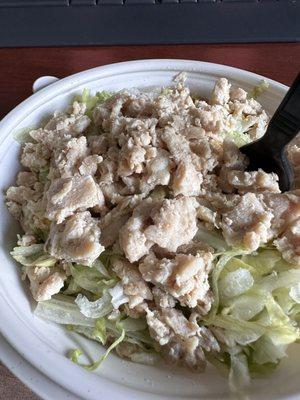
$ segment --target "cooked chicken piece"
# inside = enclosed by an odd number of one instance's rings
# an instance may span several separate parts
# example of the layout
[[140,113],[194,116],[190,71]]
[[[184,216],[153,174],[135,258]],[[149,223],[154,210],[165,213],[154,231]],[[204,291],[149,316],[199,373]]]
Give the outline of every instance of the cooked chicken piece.
[[207,352],[219,352],[220,348],[218,343],[216,339],[210,330],[204,327],[200,327],[198,333],[197,337],[186,338],[182,339],[177,337],[171,341],[172,342],[163,348],[164,354],[166,358],[176,364],[181,364],[185,366],[191,370],[201,372],[205,368],[206,364],[206,359],[204,354],[203,349]]
[[12,186],[7,190],[6,195],[6,200],[11,201],[21,205],[29,201],[34,198],[35,193],[36,192],[28,187],[22,186],[20,186],[16,187]]
[[96,206],[103,207],[105,203],[103,194],[99,187],[96,184],[94,180],[91,176],[75,176],[71,178],[59,179],[54,180],[46,193],[47,204],[46,215],[48,219],[61,223],[66,218],[71,215],[77,210],[84,210]]
[[272,238],[271,226],[271,222],[273,218],[273,214],[254,193],[247,193],[239,198],[236,204],[230,209],[222,214],[222,218],[221,227],[227,243],[233,246],[240,244],[249,250],[254,251],[263,243],[265,243]]
[[142,193],[148,193],[152,190],[159,185],[168,185],[170,180],[170,171],[172,164],[170,159],[170,155],[167,151],[159,148],[156,152],[155,156],[146,162],[146,172],[142,178],[140,184],[140,189]]
[[181,194],[185,196],[196,196],[200,194],[201,190],[201,186],[203,179],[201,172],[198,172],[193,164],[190,160],[185,161],[181,161],[178,166],[175,172],[173,177],[172,188],[175,196]]
[[104,159],[100,156],[96,155],[90,155],[83,160],[79,168],[79,173],[82,175],[89,175],[93,176],[96,174],[98,166],[103,160]]
[[230,100],[232,101],[245,102],[247,99],[247,92],[240,88],[231,88],[230,93]]
[[293,167],[294,171],[294,187],[299,189],[300,185],[300,135],[298,134],[288,145],[286,149],[287,154],[290,161]]
[[146,316],[149,329],[151,336],[162,345],[167,344],[176,334],[180,337],[185,338],[191,337],[197,335],[199,328],[198,324],[192,322],[185,318],[181,311],[174,308],[164,308],[159,311],[147,309],[147,314]]
[[156,258],[154,254],[147,255],[140,264],[139,268],[144,280],[150,282],[163,288],[168,293],[172,295],[175,299],[179,300],[181,305],[193,308],[200,304],[200,307],[207,299],[206,295],[209,290],[208,275],[211,269],[212,264],[212,254],[198,251],[196,256],[183,254],[176,254],[175,259],[170,259],[164,258],[160,260]]
[[237,203],[232,205],[229,210],[222,213],[222,221],[221,225],[224,236],[228,244],[232,245],[241,244],[250,250],[254,251],[263,243],[265,243],[282,233],[294,221],[300,217],[300,203],[298,194],[288,193],[281,194],[273,193],[256,194],[252,193],[248,193],[238,198]]
[[[112,261],[112,268],[113,270],[121,280],[124,292],[129,298],[129,308],[133,309],[138,306],[143,304],[145,300],[152,300],[153,296],[149,287],[142,277],[137,267],[124,260],[116,259]],[[145,312],[142,307],[143,313]]]
[[154,243],[147,238],[144,233],[145,228],[149,225],[148,221],[152,213],[161,205],[161,201],[156,201],[148,198],[135,208],[131,217],[123,227],[120,231],[119,237],[120,245],[129,261],[132,262],[138,261],[139,259],[149,252],[149,250]]
[[227,103],[228,103],[230,96],[230,89],[231,85],[226,78],[221,78],[217,80],[217,81],[212,92],[211,100],[211,104],[216,104],[223,105],[223,106]]
[[37,174],[36,174],[33,172],[21,171],[23,172],[19,172],[17,178],[17,185],[19,186],[23,186],[34,189],[34,187],[38,180],[37,178]]
[[41,188],[36,184],[34,188],[30,188],[25,186],[21,186],[15,187],[11,186],[7,191],[6,196],[6,203],[10,213],[20,222],[25,232],[32,233],[34,229],[38,229],[40,228],[44,229],[47,224],[43,215],[44,213],[44,205],[41,199],[43,192]]
[[277,248],[282,254],[283,258],[289,262],[296,265],[300,268],[300,219],[298,219],[290,224],[292,225],[288,226],[288,227],[278,239],[274,240],[274,243]]
[[85,115],[86,107],[83,103],[74,102],[68,113],[55,112],[54,115],[44,127],[30,132],[30,136],[46,151],[52,151],[63,147],[69,140],[82,134],[86,130],[90,123],[90,118]]
[[[199,204],[197,210],[197,217],[199,220],[214,226],[217,226],[217,216],[218,218],[217,212],[214,211],[210,208],[207,205],[207,202],[202,202],[202,198],[198,198],[198,202]],[[206,205],[202,204],[200,203],[205,203]]]
[[91,265],[99,256],[104,251],[104,247],[100,243],[100,236],[101,232],[96,219],[92,218],[90,213],[87,211],[79,212],[65,220],[63,223],[59,224],[52,222],[49,237],[46,246],[48,252],[57,258],[67,262],[74,262],[85,265]]
[[21,156],[21,163],[23,166],[28,168],[32,171],[38,172],[42,168],[48,166],[51,155],[51,153],[48,148],[39,143],[31,143],[29,142],[24,145]]
[[224,166],[230,169],[240,170],[244,170],[246,167],[248,163],[246,157],[246,156],[241,153],[236,145],[232,141],[228,140],[224,140],[223,145],[223,158],[222,162]]
[[280,235],[283,231],[287,229],[290,225],[300,217],[300,190],[296,190],[293,192],[288,192],[280,194],[274,193],[265,193],[261,195],[261,197],[266,205],[272,212],[274,216],[272,223],[272,229],[274,236]]
[[227,193],[231,193],[237,190],[241,194],[249,192],[257,193],[264,192],[268,192],[281,193],[278,184],[278,176],[274,173],[266,173],[262,170],[247,172],[236,170],[229,170],[225,168],[221,170],[219,177],[219,184],[222,190]]
[[128,197],[126,200],[122,201],[114,208],[103,217],[100,222],[101,232],[101,243],[104,247],[108,247],[115,243],[118,238],[121,229],[129,219],[131,215],[132,210],[136,205],[141,200],[139,196],[133,196],[132,198]]
[[90,118],[85,114],[86,110],[86,104],[75,101],[69,110],[68,114],[58,112],[54,113],[54,117],[46,124],[44,129],[47,131],[57,131],[57,136],[61,136],[62,133],[67,134],[72,136],[76,136],[84,132],[90,123]]
[[19,234],[18,239],[18,243],[17,241],[18,246],[29,246],[36,243],[36,239],[34,235],[28,234],[27,234],[20,236]]
[[174,363],[183,365],[193,370],[204,370],[206,363],[203,348],[207,351],[220,351],[219,345],[213,335],[207,328],[201,327],[190,318],[189,320],[185,318],[181,311],[173,308],[165,308],[160,311],[156,310],[152,311],[148,309],[146,318],[151,336],[162,346],[162,350],[165,357]]
[[65,146],[61,150],[60,148],[54,152],[54,160],[53,158],[54,166],[51,168],[54,169],[57,177],[66,178],[72,177],[78,172],[79,168],[83,161],[88,155],[87,141],[85,135],[78,138],[74,138],[68,141]]
[[146,151],[143,147],[135,145],[134,144],[132,139],[127,142],[122,148],[120,152],[120,156],[117,174],[121,177],[125,176],[129,176],[135,173],[139,174],[143,172],[145,160]]
[[63,270],[55,267],[37,267],[33,266],[31,267],[26,267],[26,275],[28,276],[30,283],[30,287],[33,297],[37,301],[41,301],[50,300],[53,295],[58,293],[62,288],[67,277]]
[[156,213],[152,213],[153,224],[147,227],[144,231],[144,235],[147,240],[157,244],[161,247],[171,251],[176,251],[177,247],[188,242],[193,239],[197,231],[196,217],[197,211],[197,201],[192,197],[179,197],[171,200],[167,199],[163,201],[161,208]]
[[111,203],[114,205],[116,205],[124,200],[124,196],[120,193],[122,193],[124,189],[124,184],[120,183],[122,182],[118,182],[116,183],[109,183],[101,184],[101,190],[103,194],[106,201]]
[[154,286],[152,290],[152,292],[156,306],[158,307],[156,308],[171,308],[175,307],[176,303],[176,302],[175,298],[163,290],[156,286]]
[[172,157],[177,165],[181,161],[185,160],[191,156],[191,152],[189,143],[187,139],[181,134],[177,134],[174,128],[167,126],[164,130],[161,135],[162,140],[164,141]]
[[293,165],[294,166],[299,166],[300,164],[300,135],[297,135],[295,139],[287,146],[287,152],[289,159]]

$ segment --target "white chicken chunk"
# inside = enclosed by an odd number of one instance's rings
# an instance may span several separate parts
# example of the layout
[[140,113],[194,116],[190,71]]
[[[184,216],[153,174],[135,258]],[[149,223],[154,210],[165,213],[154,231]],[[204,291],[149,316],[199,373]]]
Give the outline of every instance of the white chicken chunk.
[[138,261],[140,258],[147,254],[154,243],[146,237],[144,233],[145,229],[149,224],[148,220],[153,212],[161,205],[161,201],[155,201],[150,198],[148,198],[135,208],[132,215],[125,225],[120,229],[119,239],[120,245],[129,261],[132,262]]
[[249,192],[259,193],[264,192],[269,192],[280,193],[278,182],[278,176],[274,173],[267,173],[262,170],[246,172],[237,170],[228,170],[224,168],[221,172],[219,178],[219,183],[223,191],[227,193],[232,193],[235,189],[241,194]]
[[222,218],[221,227],[225,238],[228,244],[234,246],[238,244],[242,244],[246,248],[254,252],[262,243],[265,243],[272,238],[271,227],[271,223],[273,216],[271,210],[267,209],[261,200],[254,193],[247,193],[239,198],[238,202],[230,210],[223,213]]
[[180,197],[170,200],[168,199],[164,200],[159,210],[155,213],[152,216],[153,223],[144,230],[144,234],[147,240],[157,244],[161,247],[171,251],[175,251],[181,245],[189,242],[195,235],[197,231],[196,217],[197,213],[197,201],[192,197]]
[[87,175],[88,176],[75,176],[71,178],[60,179],[54,180],[46,193],[47,204],[46,215],[48,219],[61,223],[66,218],[71,215],[77,210],[84,210],[96,206],[103,207],[105,203],[103,195],[99,187],[91,176]]
[[175,172],[173,177],[172,188],[175,196],[181,194],[185,196],[196,196],[200,194],[201,190],[201,186],[203,179],[201,172],[198,172],[193,164],[190,160],[180,162]]
[[198,251],[196,256],[185,254],[176,254],[175,259],[157,259],[154,254],[147,255],[139,265],[139,269],[145,281],[149,282],[162,288],[180,302],[181,305],[193,308],[199,305],[209,311],[211,303],[211,296],[208,295],[209,289],[208,276],[212,266],[212,254]]
[[55,267],[37,267],[33,266],[31,267],[26,267],[26,275],[28,276],[30,283],[30,287],[33,297],[37,301],[41,301],[50,300],[53,295],[57,294],[61,290],[64,285],[64,281],[67,279],[65,272]]
[[211,104],[215,104],[224,105],[229,102],[230,95],[230,91],[231,85],[226,78],[220,78],[216,83],[213,90],[211,98]]
[[[149,287],[142,277],[137,267],[124,260],[118,259],[112,261],[112,268],[113,270],[121,280],[124,292],[129,298],[129,308],[133,309],[142,304],[146,300],[152,300],[153,296]],[[143,312],[145,312],[145,309],[141,308],[139,309]]]
[[300,267],[300,218],[291,224],[283,233],[279,238],[274,241],[274,243],[277,248],[282,254],[283,258],[287,260],[287,261]]
[[173,363],[183,365],[192,370],[200,371],[204,369],[206,364],[204,352],[203,350],[216,352],[220,351],[219,345],[211,332],[207,328],[201,327],[194,321],[192,315],[189,320],[183,315],[181,311],[173,308],[165,308],[160,311],[156,310],[147,310],[147,315],[146,317],[149,328],[150,335],[162,346],[162,350],[167,359],[171,360]]
[[150,160],[146,162],[146,173],[141,180],[140,186],[142,193],[148,193],[158,185],[168,185],[170,181],[170,173],[172,162],[170,159],[170,155],[167,151],[162,149],[155,150],[154,156]]
[[91,265],[99,256],[104,251],[104,247],[100,243],[100,238],[101,232],[96,219],[93,219],[88,211],[80,212],[70,217],[60,224],[53,222],[51,225],[50,234],[46,246],[48,252],[57,258],[69,262],[74,262],[85,265]]
[[82,136],[78,138],[73,138],[67,142],[65,146],[61,149],[56,150],[54,154],[54,167],[52,167],[56,172],[56,177],[66,178],[73,177],[77,173],[79,168],[83,161],[88,155],[87,141],[85,136]]

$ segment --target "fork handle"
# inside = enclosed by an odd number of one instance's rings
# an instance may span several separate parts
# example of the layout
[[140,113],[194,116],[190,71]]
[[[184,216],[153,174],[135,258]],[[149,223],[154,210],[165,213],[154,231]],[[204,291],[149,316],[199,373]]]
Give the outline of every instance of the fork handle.
[[[298,133],[300,129],[300,73],[299,73],[270,121],[269,126],[265,135],[263,138],[263,141],[271,144],[277,149],[281,148],[281,149],[293,139]],[[274,140],[276,137],[276,143]]]

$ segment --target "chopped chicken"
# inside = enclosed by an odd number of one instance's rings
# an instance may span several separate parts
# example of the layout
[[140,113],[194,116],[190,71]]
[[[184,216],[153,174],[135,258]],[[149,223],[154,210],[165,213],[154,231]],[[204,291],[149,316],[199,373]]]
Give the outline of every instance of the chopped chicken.
[[293,222],[292,222],[279,238],[274,241],[274,243],[277,248],[282,254],[283,258],[289,262],[294,264],[300,267],[300,218]]
[[272,193],[265,193],[261,195],[264,203],[271,210],[274,216],[272,223],[272,229],[274,233],[274,236],[280,235],[286,228],[300,217],[300,189],[293,192],[280,194]]
[[68,178],[54,180],[46,193],[47,205],[46,214],[49,219],[61,223],[66,218],[78,210],[82,210],[96,206],[100,207],[104,206],[104,197],[99,186],[97,186],[93,178],[89,176],[76,176]]
[[220,78],[216,83],[213,90],[211,99],[211,103],[214,104],[224,105],[229,102],[230,95],[230,91],[231,83],[230,85],[226,78]]
[[205,308],[209,311],[211,298],[207,294],[209,290],[208,275],[212,267],[212,254],[204,252],[197,252],[196,256],[185,254],[176,254],[175,259],[170,259],[164,258],[160,260],[156,258],[154,254],[147,255],[140,264],[139,268],[144,280],[165,289],[164,290],[178,300],[182,306],[193,308],[199,304],[201,306],[209,299],[209,306]]
[[33,266],[31,267],[26,267],[26,275],[28,276],[30,283],[30,288],[33,296],[36,301],[43,301],[48,300],[55,294],[59,293],[64,286],[64,282],[67,278],[65,273],[61,269],[54,267],[37,267]]
[[54,166],[51,168],[56,171],[56,177],[66,178],[73,177],[78,171],[79,167],[83,161],[88,155],[87,141],[85,135],[78,138],[74,138],[67,142],[65,146],[61,149],[56,150],[54,153]]
[[217,352],[220,350],[218,343],[210,331],[203,327],[199,327],[197,323],[191,318],[189,320],[183,315],[181,311],[173,308],[164,308],[160,311],[156,310],[152,311],[148,309],[146,318],[151,336],[162,346],[162,350],[166,357],[174,363],[183,365],[193,370],[204,370],[206,363],[203,349],[208,352],[210,351]]
[[143,193],[147,193],[154,189],[158,185],[168,185],[170,180],[170,170],[172,163],[170,159],[170,154],[166,151],[162,149],[158,149],[150,160],[146,162],[146,173],[143,177],[141,181],[140,188]]
[[120,245],[129,261],[132,262],[138,261],[140,258],[147,254],[148,254],[149,250],[154,243],[152,241],[148,240],[144,232],[152,212],[160,206],[161,202],[159,201],[155,201],[149,198],[142,202],[134,209],[131,217],[121,229],[119,235]]
[[153,298],[152,292],[147,284],[143,279],[138,269],[135,265],[131,264],[127,261],[118,259],[112,261],[112,267],[114,271],[121,280],[124,292],[129,298],[129,308],[134,308],[141,305],[145,300],[152,300]]
[[91,265],[99,256],[104,251],[104,247],[100,243],[100,236],[101,232],[96,219],[93,219],[88,211],[80,212],[70,217],[60,224],[52,222],[48,241],[46,245],[47,249],[51,255],[66,262],[74,262],[85,265]]
[[229,170],[223,169],[220,174],[219,179],[220,185],[223,191],[227,193],[231,193],[237,190],[239,194],[243,194],[249,192],[257,193],[264,192],[269,192],[280,193],[278,182],[278,176],[274,173],[266,173],[262,170],[247,172],[235,170]]
[[198,172],[193,164],[190,160],[185,161],[181,161],[178,166],[174,174],[172,186],[173,191],[175,196],[181,194],[185,196],[196,196],[200,194],[201,190],[201,185],[203,180],[201,172]]
[[254,251],[263,243],[265,243],[272,238],[272,234],[270,230],[273,216],[271,210],[267,209],[260,199],[253,193],[247,193],[241,196],[233,207],[222,214],[222,218],[221,227],[227,243],[233,246],[240,244],[250,250]]
[[145,238],[149,241],[157,244],[161,247],[171,251],[176,251],[177,247],[188,242],[193,239],[197,231],[196,217],[197,213],[197,201],[192,197],[180,197],[170,200],[168,199],[163,202],[161,207],[157,212],[152,214],[153,223],[144,230]]

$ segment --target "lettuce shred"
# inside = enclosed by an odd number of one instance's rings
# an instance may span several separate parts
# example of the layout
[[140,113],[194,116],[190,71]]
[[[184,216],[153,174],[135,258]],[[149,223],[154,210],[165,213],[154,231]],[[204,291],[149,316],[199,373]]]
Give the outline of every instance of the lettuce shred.
[[[70,350],[69,357],[73,362],[83,366],[89,370],[95,369],[106,359],[110,352],[122,343],[132,347],[134,351],[130,353],[130,358],[136,362],[152,364],[158,358],[155,356],[157,348],[155,342],[150,336],[145,318],[134,319],[127,316],[120,306],[128,302],[128,298],[124,294],[118,278],[113,273],[110,268],[111,260],[118,255],[107,250],[100,255],[91,267],[82,266],[78,264],[68,263],[68,268],[70,275],[63,293],[54,296],[49,300],[39,302],[35,310],[35,316],[66,326],[71,332],[83,335],[104,345],[110,344],[105,353],[96,361],[88,365],[79,363],[79,357],[84,354],[80,349]],[[38,258],[43,250],[43,245],[34,245],[26,250],[14,251],[15,258],[23,257],[21,261],[31,262],[32,257]]]
[[96,94],[95,95],[91,95],[89,90],[88,89],[84,89],[81,95],[78,95],[74,97],[73,101],[77,101],[85,104],[86,106],[86,114],[90,117],[92,116],[93,108],[94,110],[95,106],[100,104],[106,101],[112,97],[112,93],[106,91],[96,92]]
[[214,296],[214,302],[211,310],[208,315],[202,318],[198,323],[209,327],[217,338],[222,350],[211,362],[218,366],[222,365],[229,368],[229,384],[232,391],[240,398],[244,398],[250,381],[250,377],[272,372],[285,356],[287,347],[300,339],[300,334],[298,323],[300,319],[299,294],[300,270],[283,260],[279,252],[273,248],[261,248],[257,252],[249,254],[243,249],[232,249],[219,253],[215,260],[215,267],[211,275],[211,285]]

